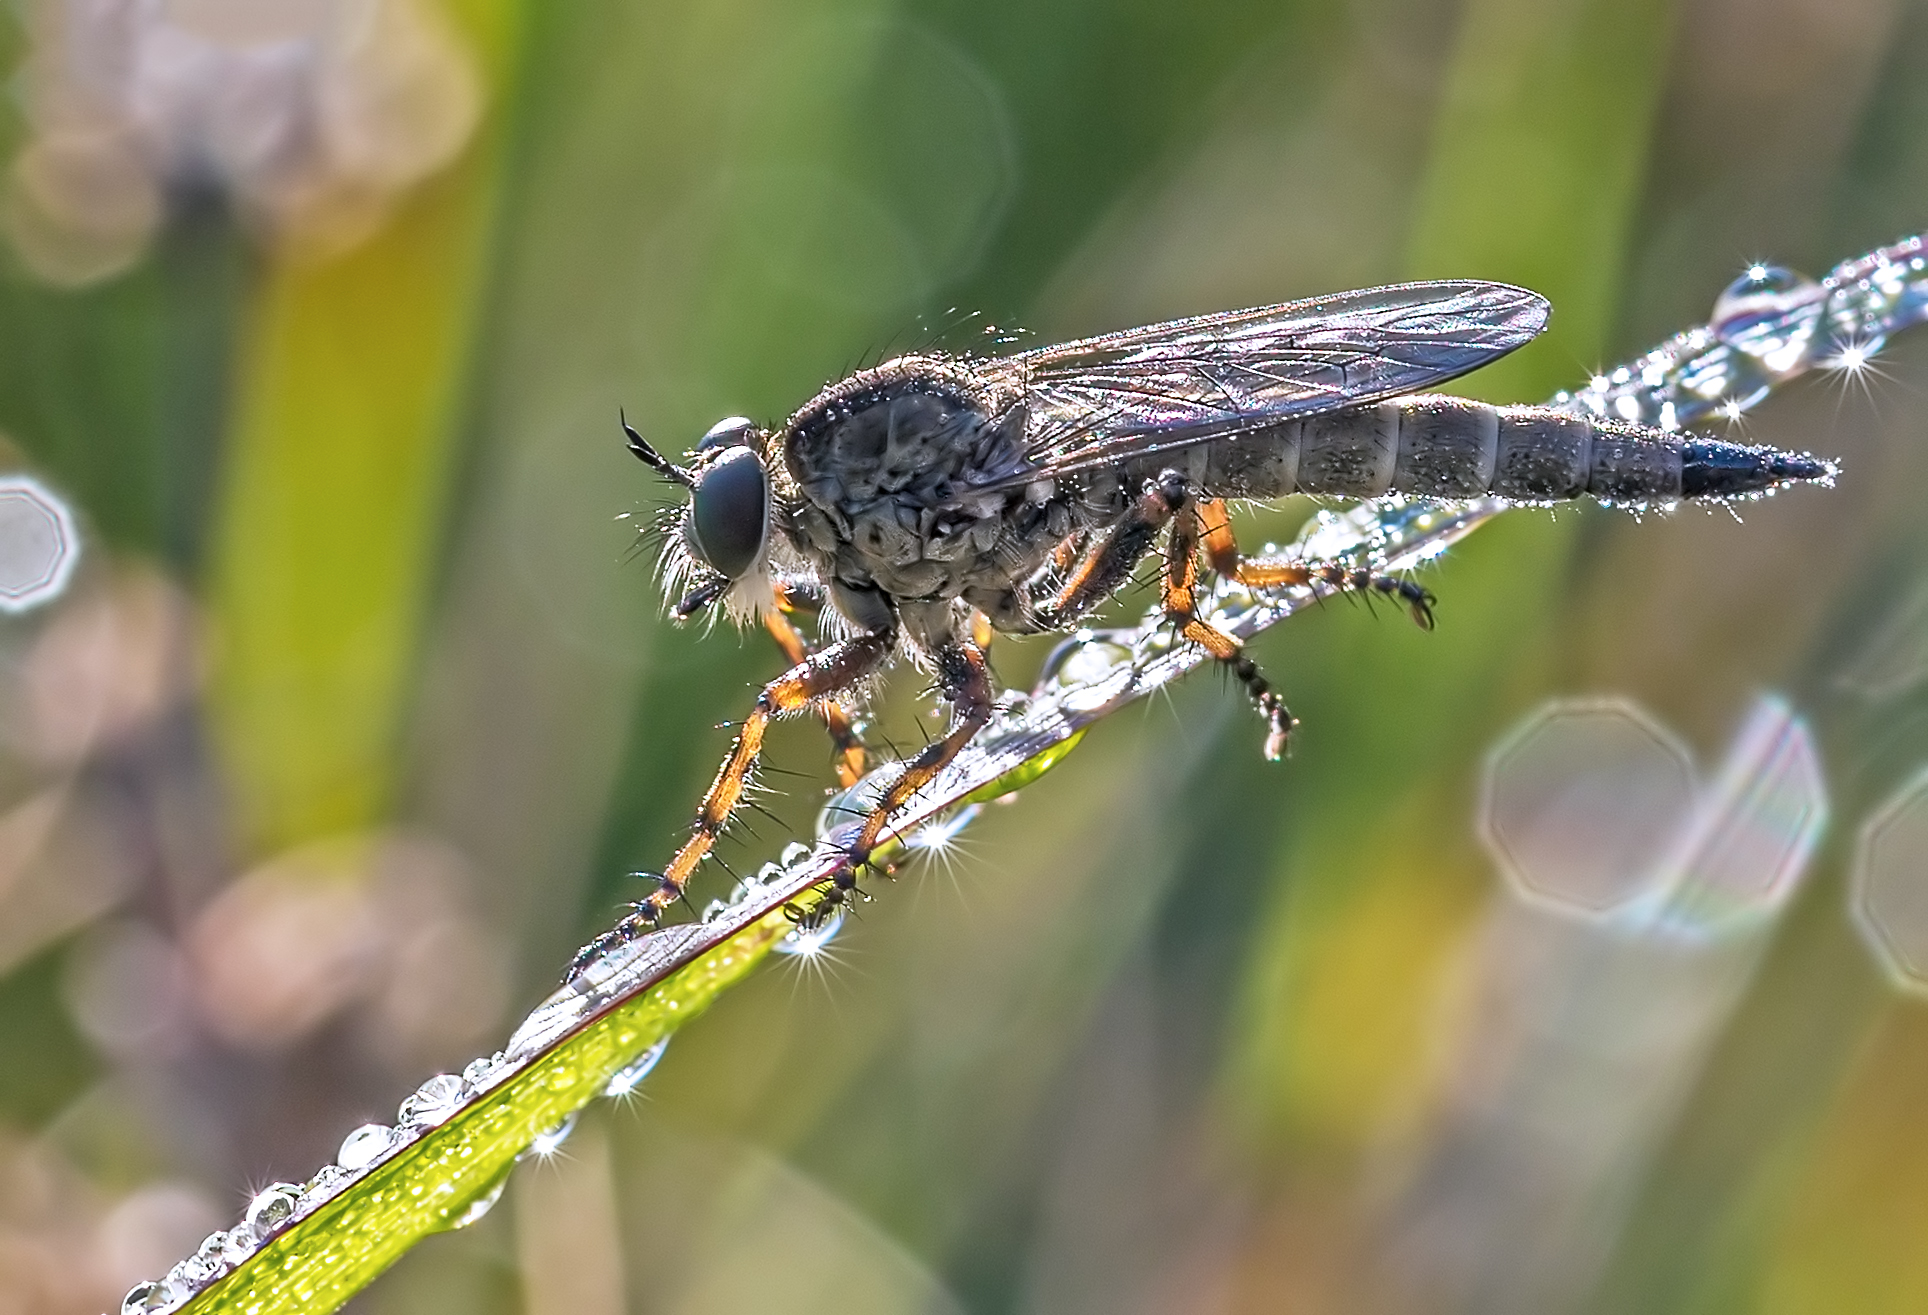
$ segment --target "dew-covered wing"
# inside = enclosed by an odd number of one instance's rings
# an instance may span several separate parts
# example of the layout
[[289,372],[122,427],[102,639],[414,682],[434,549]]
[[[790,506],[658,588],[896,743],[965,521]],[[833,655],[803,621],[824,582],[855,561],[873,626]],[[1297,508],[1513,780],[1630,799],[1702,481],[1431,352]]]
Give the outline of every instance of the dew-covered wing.
[[1517,287],[1478,280],[1413,283],[1342,293],[1273,306],[1182,319],[1024,352],[978,367],[1026,409],[1025,469],[1004,474],[979,489],[1007,487],[1048,475],[1117,464],[1127,459],[1176,449],[1270,423],[1385,399],[1453,379],[1527,343],[1544,328],[1551,308],[1544,297]]

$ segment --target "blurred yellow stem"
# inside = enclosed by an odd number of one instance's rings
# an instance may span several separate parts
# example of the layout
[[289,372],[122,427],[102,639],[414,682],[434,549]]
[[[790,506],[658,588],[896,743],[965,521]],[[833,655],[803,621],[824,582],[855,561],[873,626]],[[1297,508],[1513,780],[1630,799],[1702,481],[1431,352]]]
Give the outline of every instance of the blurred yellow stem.
[[505,61],[514,0],[470,0],[454,15],[476,58],[486,106],[481,127],[456,162],[405,197],[377,234],[347,254],[328,261],[271,254],[246,317],[230,442],[210,565],[215,642],[212,710],[242,845],[251,854],[371,822],[384,807],[391,789],[397,719],[419,633],[433,556],[440,541],[460,387],[469,352],[497,190]]

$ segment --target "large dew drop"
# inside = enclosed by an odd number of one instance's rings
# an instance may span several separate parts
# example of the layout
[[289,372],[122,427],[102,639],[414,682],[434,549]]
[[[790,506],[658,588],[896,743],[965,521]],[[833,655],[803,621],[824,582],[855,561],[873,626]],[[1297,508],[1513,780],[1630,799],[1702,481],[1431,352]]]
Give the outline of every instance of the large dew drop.
[[1776,384],[1810,367],[1827,294],[1816,281],[1780,267],[1756,264],[1730,285],[1717,299],[1709,326],[1716,337],[1739,357],[1725,392],[1726,398],[1744,408],[1754,405]]
[[635,1090],[660,1061],[668,1046],[669,1038],[664,1037],[644,1051],[632,1062],[612,1075],[602,1093],[610,1098],[627,1095]]
[[459,1108],[463,1097],[463,1080],[452,1074],[439,1074],[425,1081],[416,1091],[403,1101],[398,1111],[398,1120],[401,1126],[408,1128],[423,1128],[437,1125],[444,1121]]

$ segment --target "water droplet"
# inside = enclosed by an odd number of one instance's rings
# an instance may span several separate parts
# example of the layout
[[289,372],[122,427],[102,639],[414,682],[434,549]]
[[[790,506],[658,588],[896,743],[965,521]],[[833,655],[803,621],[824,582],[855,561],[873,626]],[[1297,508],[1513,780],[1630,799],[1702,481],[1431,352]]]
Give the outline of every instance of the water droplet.
[[1120,698],[1131,686],[1135,654],[1129,646],[1090,631],[1081,631],[1057,646],[1047,658],[1034,694],[1041,698],[1056,698],[1060,706],[1072,712],[1095,712]]
[[338,1152],[336,1162],[342,1169],[357,1172],[376,1162],[395,1144],[395,1131],[386,1125],[370,1123],[357,1128],[345,1138]]
[[300,1199],[300,1187],[286,1182],[272,1184],[254,1196],[245,1213],[243,1226],[257,1239],[263,1241],[293,1219]]
[[417,1128],[435,1126],[444,1121],[460,1107],[463,1094],[462,1080],[453,1074],[438,1074],[424,1082],[414,1093],[403,1101],[398,1111],[398,1121],[403,1128]]
[[473,1199],[447,1223],[446,1228],[451,1231],[468,1227],[486,1216],[501,1197],[506,1186],[508,1176],[505,1172],[486,1190]]
[[[1810,365],[1816,331],[1821,319],[1826,293],[1821,284],[1779,266],[1755,265],[1733,283],[1717,299],[1709,325],[1720,341],[1758,365],[1767,386],[1791,376]],[[1737,371],[1736,387],[1730,386],[1728,394],[1752,404],[1748,393],[1758,384]]]
[[[557,992],[531,1012],[511,1037],[503,1053],[508,1063],[518,1063],[541,1051],[554,1041],[567,1034],[588,1008],[588,1001],[574,983]],[[583,977],[577,978],[578,984],[589,975],[586,968]]]
[[895,779],[898,770],[893,763],[871,772],[854,785],[831,796],[820,811],[816,821],[816,834],[821,838],[827,838],[838,828],[860,823],[876,806]]
[[500,1070],[505,1068],[502,1062],[502,1054],[498,1052],[495,1056],[473,1060],[463,1069],[462,1078],[465,1088],[472,1093],[483,1091],[500,1077]]
[[185,1296],[193,1293],[209,1277],[197,1257],[191,1256],[175,1264],[165,1277],[164,1282]]
[[216,1232],[205,1238],[189,1261],[182,1263],[191,1267],[188,1271],[192,1282],[198,1287],[212,1280],[228,1267],[225,1252],[227,1237],[226,1232]]
[[1928,319],[1928,263],[1920,256],[1918,238],[1839,265],[1828,280],[1836,286],[1830,300],[1827,325],[1834,349],[1857,345],[1870,354],[1878,350],[1889,335]]
[[299,1213],[305,1215],[329,1201],[354,1179],[354,1175],[341,1166],[330,1164],[319,1169],[302,1190]]
[[604,1096],[613,1097],[625,1095],[633,1091],[648,1075],[660,1061],[667,1048],[669,1037],[664,1037],[651,1046],[627,1066],[612,1075],[603,1092]]
[[225,1233],[216,1235],[222,1239],[222,1255],[226,1264],[231,1267],[240,1265],[258,1248],[259,1240],[247,1224],[243,1223]]
[[125,1295],[121,1309],[123,1315],[148,1315],[153,1312],[170,1311],[187,1295],[166,1279],[142,1282],[136,1285]]
[[[1145,661],[1169,652],[1178,647],[1181,643],[1172,627],[1167,626],[1142,633],[1138,636],[1131,650],[1134,660]],[[1073,696],[1080,697],[1080,704],[1088,703],[1090,695],[1079,696],[1074,689]],[[1065,702],[1062,695],[1059,702]]]
[[518,1155],[518,1160],[530,1157],[544,1158],[556,1154],[572,1134],[578,1120],[578,1113],[572,1111],[560,1123],[536,1136],[525,1151]]
[[1234,628],[1256,610],[1271,605],[1273,597],[1256,592],[1237,580],[1221,578],[1213,582],[1202,600],[1202,607],[1207,619],[1223,628]]
[[906,846],[909,850],[940,854],[950,849],[956,839],[980,813],[981,807],[977,804],[968,804],[919,827],[906,838]]
[[0,477],[0,612],[19,614],[57,597],[63,590],[77,561],[79,541],[71,515],[63,501],[29,476]]
[[810,847],[799,842],[792,842],[784,847],[779,857],[779,863],[786,873],[799,871],[810,859],[814,851]]
[[1055,646],[1047,656],[1041,668],[1035,690],[1041,696],[1056,687],[1084,682],[1094,677],[1100,677],[1119,662],[1130,660],[1129,647],[1101,639],[1092,631],[1080,630]]
[[844,912],[841,907],[830,910],[814,927],[797,926],[784,935],[773,948],[778,953],[807,959],[821,953],[840,931],[844,921]]
[[1348,557],[1373,541],[1380,533],[1379,520],[1390,503],[1383,500],[1364,502],[1346,511],[1324,510],[1317,513],[1307,522],[1292,551],[1292,555],[1308,560],[1324,561]]

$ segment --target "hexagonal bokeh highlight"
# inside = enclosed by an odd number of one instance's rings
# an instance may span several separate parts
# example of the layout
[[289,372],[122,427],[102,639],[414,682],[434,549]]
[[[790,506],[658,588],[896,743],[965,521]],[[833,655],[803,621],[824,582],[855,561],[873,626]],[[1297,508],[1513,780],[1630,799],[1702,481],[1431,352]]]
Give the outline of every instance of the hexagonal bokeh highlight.
[[1694,935],[1717,935],[1746,925],[1781,908],[1796,890],[1829,820],[1829,805],[1819,755],[1807,724],[1781,697],[1759,696],[1698,804],[1689,830],[1683,835],[1675,884],[1658,916],[1674,931]]
[[1858,930],[1889,978],[1900,988],[1928,996],[1928,769],[1924,769],[1872,816],[1862,828],[1851,885],[1851,911]]
[[1923,581],[1897,602],[1866,644],[1836,677],[1836,684],[1875,701],[1902,696],[1928,679],[1928,581]]
[[72,517],[64,502],[31,477],[17,476],[0,477],[0,612],[19,613],[46,603],[63,592],[78,557],[79,543]]
[[1530,901],[1592,916],[1604,916],[1656,892],[1657,884],[1670,879],[1667,860],[1677,835],[1695,806],[1698,789],[1690,754],[1668,731],[1636,705],[1619,699],[1556,700],[1535,712],[1493,749],[1486,764],[1479,828],[1484,843],[1517,893]]

